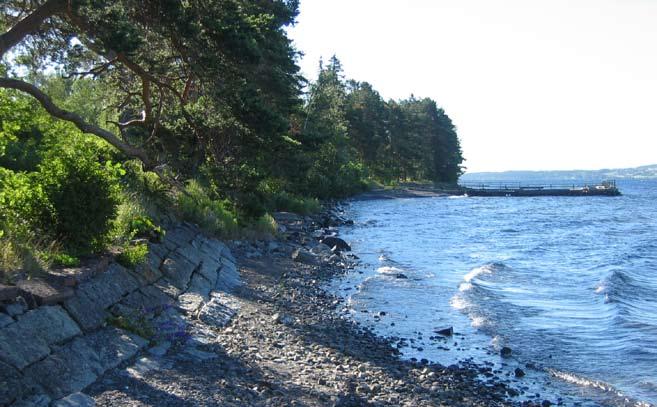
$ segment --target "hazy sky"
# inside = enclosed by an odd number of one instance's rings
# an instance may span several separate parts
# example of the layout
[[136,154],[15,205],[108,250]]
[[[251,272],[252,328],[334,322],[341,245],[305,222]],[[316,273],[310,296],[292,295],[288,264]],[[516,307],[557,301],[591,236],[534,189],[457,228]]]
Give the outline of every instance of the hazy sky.
[[301,65],[306,77],[315,79],[320,55],[327,59],[335,53],[342,62],[347,77],[372,83],[384,98],[431,97],[443,107],[457,126],[469,172],[517,169],[591,169],[657,164],[657,1],[653,0],[336,0],[301,0],[301,12],[296,26],[289,31],[298,49],[306,53]]

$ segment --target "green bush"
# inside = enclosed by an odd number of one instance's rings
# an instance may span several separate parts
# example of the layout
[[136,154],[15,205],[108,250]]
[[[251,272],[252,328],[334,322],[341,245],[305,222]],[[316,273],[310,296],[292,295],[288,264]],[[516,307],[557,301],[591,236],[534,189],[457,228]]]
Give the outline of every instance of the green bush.
[[178,209],[183,219],[195,223],[204,230],[210,233],[220,236],[232,236],[237,232],[238,228],[237,217],[234,211],[230,209],[230,202],[224,200],[212,199],[197,181],[192,180],[187,183],[183,192],[179,193],[177,203]]
[[80,265],[80,259],[74,256],[64,253],[59,253],[52,256],[52,261],[53,265],[67,267],[76,267]]
[[141,264],[145,263],[149,252],[148,245],[145,243],[139,243],[135,245],[126,247],[124,251],[117,256],[117,262],[127,268],[131,268],[132,269]]
[[319,201],[315,198],[302,198],[284,191],[275,194],[271,197],[272,205],[272,210],[277,211],[282,211],[293,212],[299,214],[306,215],[318,212],[321,208]]
[[54,222],[43,227],[52,231],[55,237],[69,250],[76,253],[86,253],[96,251],[104,247],[113,219],[116,215],[119,201],[119,190],[118,177],[120,173],[120,166],[108,162],[101,164],[92,155],[82,156],[75,154],[67,154],[43,162],[39,167],[39,171],[36,175],[37,182],[42,186],[52,208]]

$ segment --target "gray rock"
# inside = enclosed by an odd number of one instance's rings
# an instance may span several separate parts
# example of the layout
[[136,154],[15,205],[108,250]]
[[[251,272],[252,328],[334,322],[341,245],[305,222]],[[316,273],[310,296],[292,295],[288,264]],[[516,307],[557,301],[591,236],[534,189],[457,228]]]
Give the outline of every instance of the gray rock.
[[285,314],[276,313],[272,316],[272,320],[277,323],[289,326],[294,324],[294,318],[289,315]]
[[148,257],[146,262],[136,266],[134,272],[131,274],[140,280],[140,285],[143,286],[153,283],[163,276],[159,269],[160,269],[163,259],[153,253],[149,253]]
[[[170,251],[165,245],[161,244],[153,243],[149,243],[149,256],[153,256],[155,259],[159,259],[160,262],[168,255]],[[159,268],[160,264],[159,265],[158,263],[157,268]],[[149,263],[151,259],[149,257],[149,259]]]
[[178,226],[167,231],[164,238],[163,243],[165,247],[171,250],[174,250],[179,247],[189,244],[196,236],[197,232],[191,228],[186,226]]
[[173,304],[173,300],[164,292],[156,287],[152,285],[151,286],[147,286],[140,289],[140,292],[144,294],[148,299],[146,306],[152,308],[155,314],[159,314],[165,306]]
[[269,241],[267,245],[267,250],[270,252],[276,252],[281,250],[281,246],[275,241]]
[[38,279],[32,279],[18,282],[18,286],[25,295],[33,298],[38,305],[52,305],[61,303],[74,295],[74,291],[71,287],[56,286],[46,281]]
[[78,292],[75,296],[64,303],[64,307],[68,312],[80,326],[83,330],[88,331],[95,329],[104,324],[109,315],[109,313],[97,302],[88,298],[86,294]]
[[453,327],[450,326],[450,327],[437,330],[433,331],[436,333],[443,336],[452,336],[453,334]]
[[193,272],[198,265],[191,262],[182,254],[178,251],[174,251],[163,262],[161,269],[164,274],[173,285],[182,291],[186,290]]
[[228,292],[232,292],[241,285],[241,281],[239,273],[236,267],[232,262],[226,261],[220,270],[215,288],[217,290]]
[[206,300],[209,298],[209,294],[214,287],[216,282],[216,277],[215,279],[215,283],[212,283],[199,273],[194,273],[191,280],[187,293],[192,293],[200,295]]
[[187,347],[178,355],[175,357],[182,360],[186,360],[200,362],[213,359],[218,358],[217,354],[200,350],[195,347]]
[[48,396],[44,394],[36,394],[38,395],[33,395],[25,399],[15,402],[11,407],[49,407],[51,403],[52,399]]
[[9,315],[2,313],[0,313],[0,329],[5,327],[15,322],[13,318],[12,319]]
[[319,243],[319,244],[312,248],[311,251],[313,254],[323,256],[330,256],[333,254],[330,247],[325,244],[321,243]]
[[166,355],[166,354],[171,347],[172,345],[173,344],[169,341],[162,341],[162,342],[157,345],[149,349],[148,348],[148,353],[154,356],[158,356],[160,357]]
[[102,273],[88,283],[83,283],[78,290],[76,294],[84,294],[103,308],[107,308],[116,303],[125,295],[139,288],[141,284],[123,267],[116,263],[111,263],[106,272]]
[[228,247],[224,246],[224,248],[222,251],[222,258],[227,260],[233,263],[234,264],[236,264],[236,260]]
[[351,251],[351,249],[350,245],[345,242],[344,240],[337,237],[331,236],[327,236],[322,239],[321,242],[332,248],[336,247],[338,252],[339,251]]
[[197,272],[210,282],[210,283],[213,288],[216,283],[218,276],[218,272],[222,265],[220,261],[209,255],[205,255],[199,268]]
[[219,241],[215,239],[208,239],[203,236],[199,235],[194,240],[191,245],[196,248],[202,253],[212,258],[216,261],[220,260],[223,252],[229,250],[226,245]]
[[95,381],[97,377],[135,355],[139,350],[147,345],[147,341],[139,336],[114,328],[106,328],[75,339],[46,358],[28,367],[24,372],[26,382],[34,383],[43,387],[51,397],[56,399],[80,391]]
[[17,297],[15,302],[4,306],[5,313],[12,317],[16,317],[25,313],[28,309],[27,303],[25,301],[22,297]]
[[189,315],[195,316],[197,312],[201,307],[206,299],[201,295],[193,293],[186,293],[178,296],[178,307]]
[[20,374],[16,369],[4,363],[0,362],[0,405],[8,405],[21,395]]
[[141,357],[135,364],[127,368],[126,369],[126,374],[131,377],[139,379],[143,379],[146,374],[150,372],[160,370],[163,368],[167,368],[171,365],[165,361],[164,361],[159,358],[147,357]]
[[50,354],[50,346],[61,342],[80,334],[80,329],[62,308],[58,306],[44,306],[20,316],[17,322],[0,331],[0,360],[22,369]]
[[159,291],[164,293],[168,296],[174,299],[178,297],[183,291],[177,287],[167,278],[162,278],[152,285]]
[[24,327],[25,337],[33,338],[38,337],[44,340],[48,345],[52,345],[63,342],[77,335],[81,334],[79,327],[64,310],[61,306],[44,306],[25,314],[18,319],[17,325]]
[[51,407],[94,407],[96,404],[94,399],[87,395],[83,393],[78,392],[56,401],[52,403]]
[[214,327],[222,327],[228,324],[231,319],[235,315],[236,311],[223,302],[221,298],[215,297],[204,305],[198,315],[198,319],[207,324]]
[[19,291],[17,287],[0,284],[0,302],[13,301],[19,295]]
[[292,252],[292,258],[295,262],[299,262],[310,265],[318,265],[318,260],[314,254],[304,249],[300,248]]

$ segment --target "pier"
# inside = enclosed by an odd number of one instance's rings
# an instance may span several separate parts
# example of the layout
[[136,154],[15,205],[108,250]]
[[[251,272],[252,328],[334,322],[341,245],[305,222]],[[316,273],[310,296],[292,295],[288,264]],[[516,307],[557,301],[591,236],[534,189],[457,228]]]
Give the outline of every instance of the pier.
[[517,182],[478,182],[460,183],[459,185],[463,193],[469,196],[535,197],[536,196],[620,196],[621,193],[617,187],[616,183],[613,179],[612,181],[604,181],[600,183],[569,184],[524,184]]

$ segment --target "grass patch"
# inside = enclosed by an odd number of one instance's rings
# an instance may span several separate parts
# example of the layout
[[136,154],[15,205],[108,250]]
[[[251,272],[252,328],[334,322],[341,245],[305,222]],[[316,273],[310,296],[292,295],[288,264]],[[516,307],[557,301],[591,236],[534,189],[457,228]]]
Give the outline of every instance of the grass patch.
[[146,262],[149,251],[147,243],[138,243],[137,245],[131,246],[126,247],[123,252],[118,255],[116,259],[118,263],[127,268],[133,269],[137,266]]
[[182,219],[196,224],[202,229],[211,234],[222,237],[228,237],[235,236],[238,231],[238,225],[236,213],[232,210],[230,202],[224,200],[212,199],[197,181],[192,180],[187,183],[184,190],[178,194],[177,205],[178,210]]

